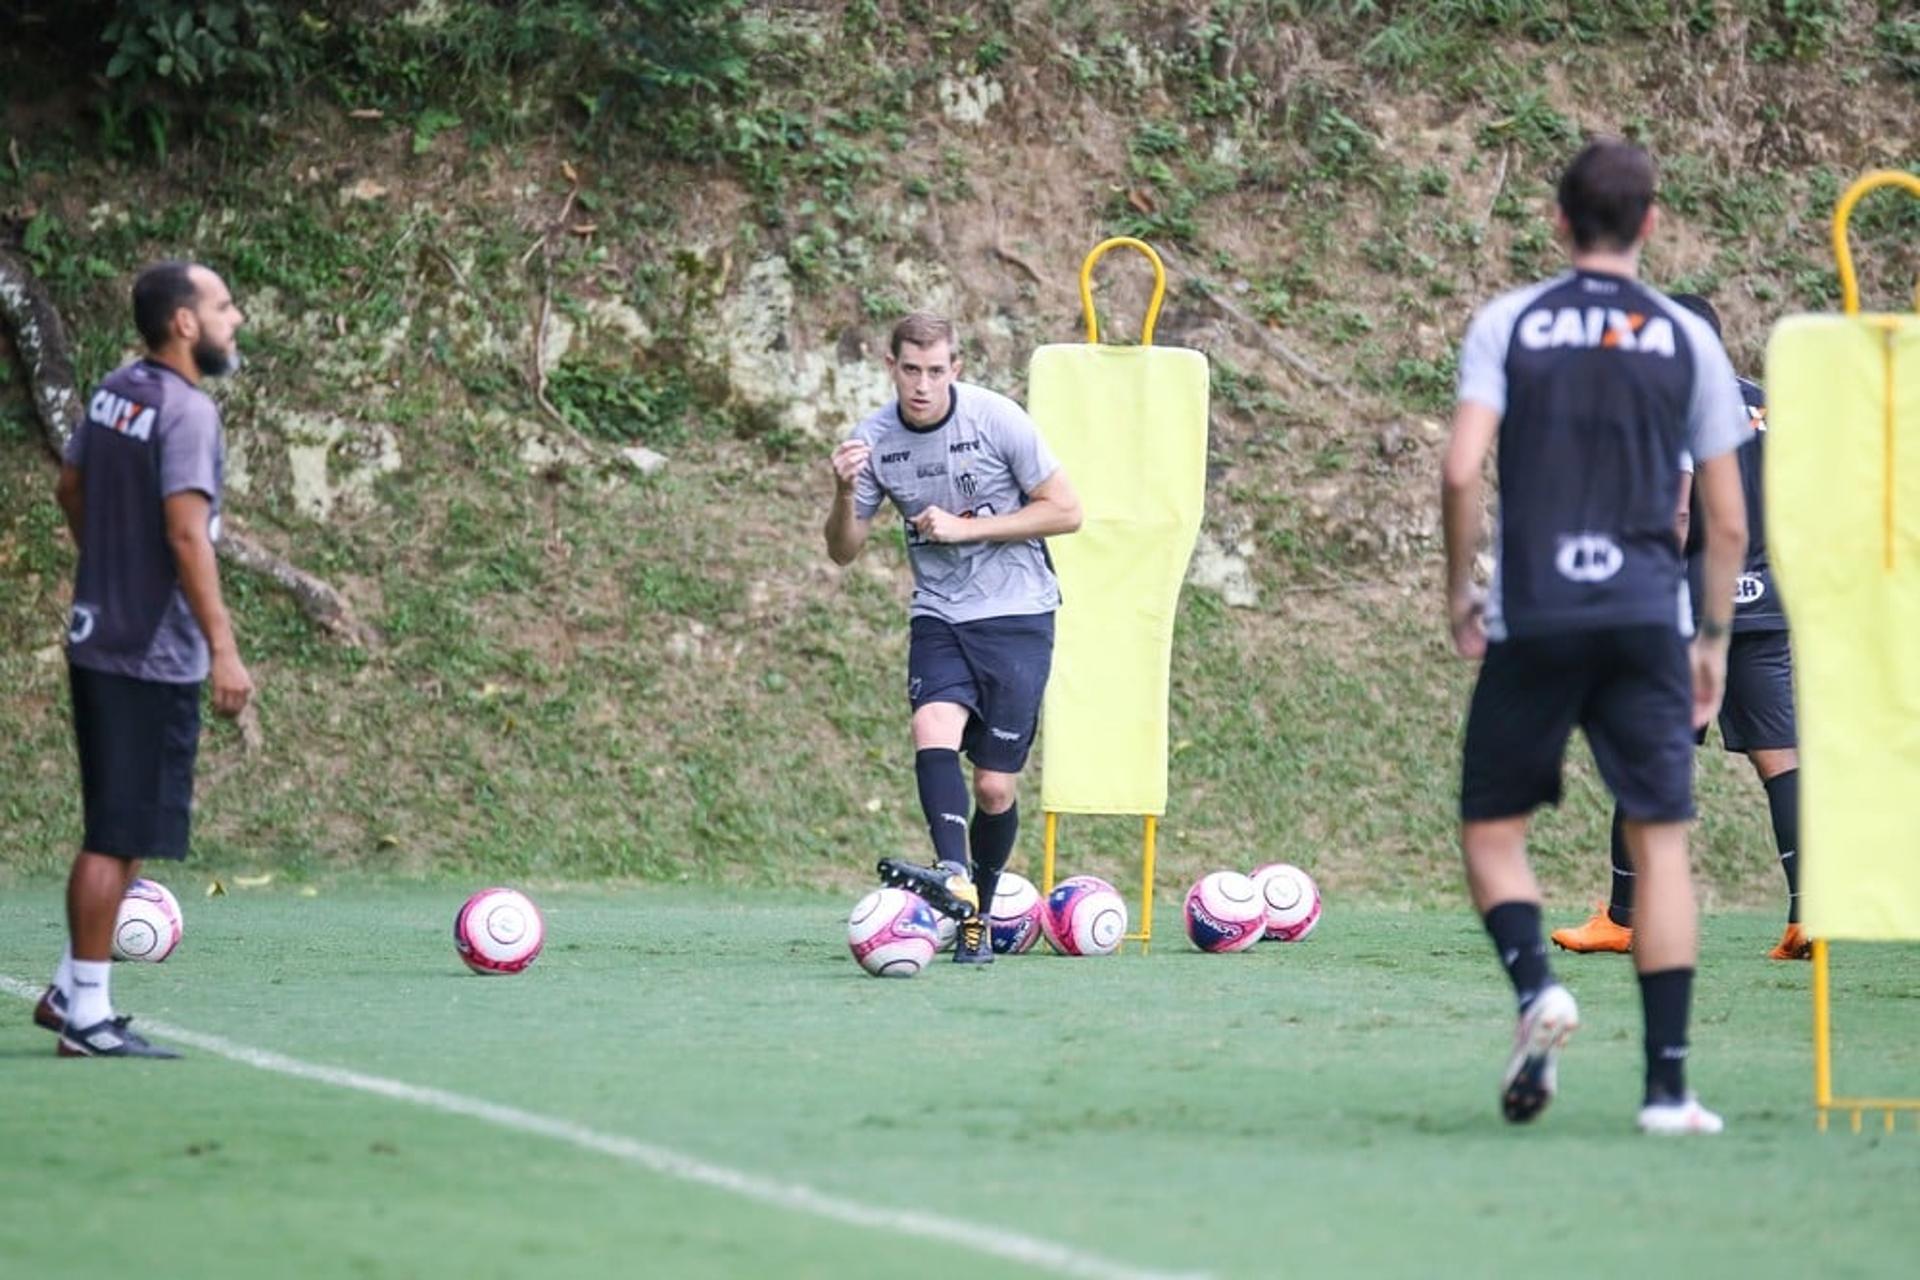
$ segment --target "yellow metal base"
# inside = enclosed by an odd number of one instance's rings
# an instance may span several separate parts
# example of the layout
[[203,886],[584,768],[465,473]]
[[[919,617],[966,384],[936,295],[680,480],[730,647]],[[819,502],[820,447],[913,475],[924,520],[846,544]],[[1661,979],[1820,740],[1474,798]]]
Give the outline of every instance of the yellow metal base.
[[[1140,929],[1124,935],[1123,941],[1139,942],[1142,955],[1150,953],[1153,919],[1153,902],[1157,839],[1157,815],[1143,815]],[[1044,814],[1043,841],[1042,896],[1050,895],[1055,885],[1055,876],[1059,812],[1047,810]]]
[[1830,966],[1827,940],[1815,939],[1812,943],[1815,1100],[1817,1129],[1821,1132],[1828,1131],[1831,1113],[1838,1112],[1849,1115],[1851,1132],[1862,1133],[1864,1113],[1882,1112],[1884,1131],[1895,1132],[1897,1112],[1916,1112],[1916,1131],[1920,1131],[1920,1098],[1835,1097],[1832,1090]]

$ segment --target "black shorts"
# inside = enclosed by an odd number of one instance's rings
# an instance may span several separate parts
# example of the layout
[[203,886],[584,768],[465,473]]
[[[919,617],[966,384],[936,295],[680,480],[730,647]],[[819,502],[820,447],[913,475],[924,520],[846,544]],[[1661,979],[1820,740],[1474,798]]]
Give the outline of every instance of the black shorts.
[[124,859],[182,860],[188,853],[195,762],[200,733],[200,683],[163,683],[104,673],[69,665],[73,716],[83,792],[85,829],[81,849]]
[[950,702],[966,707],[970,713],[961,746],[976,767],[1015,774],[1023,768],[1032,745],[1051,665],[1055,618],[1051,612],[953,623],[924,615],[911,619],[907,694],[914,710],[931,702]]
[[1727,666],[1726,689],[1718,721],[1726,751],[1744,753],[1756,750],[1796,748],[1797,730],[1793,692],[1792,665],[1788,634],[1785,630],[1737,632],[1731,637]]
[[1681,821],[1693,817],[1692,778],[1691,677],[1686,642],[1671,626],[1641,626],[1511,640],[1490,644],[1470,703],[1463,754],[1461,817],[1468,822],[1523,816],[1542,804],[1557,804],[1562,794],[1561,770],[1567,741],[1576,723],[1585,733],[1599,770],[1625,818],[1636,821]]

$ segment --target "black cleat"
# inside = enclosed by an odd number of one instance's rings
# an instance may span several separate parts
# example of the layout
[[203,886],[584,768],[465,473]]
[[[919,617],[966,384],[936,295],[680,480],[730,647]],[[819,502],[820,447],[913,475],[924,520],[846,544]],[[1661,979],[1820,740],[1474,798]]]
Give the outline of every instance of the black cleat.
[[969,965],[987,965],[994,963],[995,955],[991,943],[991,935],[985,919],[978,914],[959,923],[954,950],[954,963]]
[[36,1004],[33,1011],[33,1021],[37,1026],[57,1034],[65,1028],[69,1003],[57,986],[49,985]]
[[176,1059],[181,1056],[176,1052],[154,1044],[129,1028],[130,1017],[124,1015],[103,1020],[83,1029],[75,1028],[69,1024],[62,1030],[58,1050],[60,1057],[126,1057]]
[[963,922],[975,919],[980,915],[977,889],[964,871],[953,871],[950,864],[931,867],[891,858],[882,858],[877,865],[877,874],[884,885],[908,890],[925,899],[937,912]]

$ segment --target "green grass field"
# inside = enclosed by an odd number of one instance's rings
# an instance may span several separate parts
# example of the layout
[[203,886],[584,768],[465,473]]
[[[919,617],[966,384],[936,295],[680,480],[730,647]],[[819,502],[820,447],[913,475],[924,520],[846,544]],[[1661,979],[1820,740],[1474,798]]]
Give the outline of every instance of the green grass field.
[[[1563,1062],[1562,1097],[1537,1127],[1514,1131],[1498,1120],[1494,1094],[1511,1018],[1504,982],[1470,913],[1332,909],[1309,942],[1219,958],[1189,950],[1170,911],[1156,955],[1074,960],[1033,953],[976,973],[943,963],[910,983],[867,979],[845,954],[841,897],[561,889],[541,894],[550,940],[535,968],[513,980],[469,977],[448,940],[459,888],[364,885],[311,898],[268,890],[206,900],[183,875],[188,939],[165,966],[117,966],[114,995],[124,1012],[315,1068],[358,1073],[356,1088],[264,1070],[200,1046],[182,1063],[63,1062],[20,1000],[0,1003],[7,1104],[0,1117],[0,1275],[41,1277],[122,1272],[204,1276],[1123,1274],[1506,1274],[1605,1255],[1610,1273],[1905,1275],[1920,1237],[1911,1208],[1920,1166],[1920,1131],[1817,1134],[1809,1105],[1808,970],[1760,958],[1778,930],[1772,916],[1710,915],[1696,1009],[1693,1082],[1730,1124],[1722,1139],[1661,1141],[1636,1136],[1639,1012],[1629,965],[1619,956],[1561,959],[1586,1024]],[[1836,952],[1842,1089],[1920,1091],[1913,949],[1857,946]],[[62,942],[55,892],[34,888],[0,900],[0,971],[16,995],[38,986]],[[979,1223],[1034,1265],[903,1232],[901,1211]],[[136,1251],[78,1258],[76,1238]]]

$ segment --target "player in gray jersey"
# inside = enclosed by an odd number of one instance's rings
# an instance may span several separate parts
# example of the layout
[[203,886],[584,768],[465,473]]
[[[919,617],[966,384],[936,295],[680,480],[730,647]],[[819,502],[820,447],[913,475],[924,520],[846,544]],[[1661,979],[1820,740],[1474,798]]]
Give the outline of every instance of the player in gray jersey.
[[110,948],[119,905],[145,859],[182,859],[187,854],[201,683],[211,677],[214,710],[223,716],[237,716],[253,693],[221,594],[216,558],[224,455],[218,409],[198,384],[237,367],[236,334],[244,320],[221,277],[202,265],[166,261],[143,270],[133,286],[133,315],[149,353],[106,377],[66,447],[56,495],[79,550],[67,652],[86,826],[66,890],[69,946],[34,1012],[35,1022],[58,1033],[62,1056],[174,1057],[115,1016],[109,994]]
[[[836,489],[824,531],[829,555],[842,566],[859,556],[883,502],[900,511],[913,579],[907,688],[919,794],[934,849],[935,868],[883,858],[882,879],[921,893],[960,923],[955,960],[987,964],[993,957],[984,917],[1018,835],[1017,780],[1031,747],[1051,662],[1054,612],[1061,597],[1043,539],[1077,530],[1082,514],[1074,490],[1028,415],[1009,398],[957,379],[961,364],[952,324],[939,317],[916,312],[894,327],[886,360],[898,397],[859,424],[830,456]],[[974,766],[972,817],[958,754],[964,749]]]
[[[1482,660],[1463,735],[1461,839],[1470,892],[1516,995],[1518,1023],[1501,1090],[1502,1114],[1515,1123],[1535,1119],[1556,1093],[1558,1054],[1580,1022],[1576,1002],[1549,965],[1540,922],[1540,892],[1525,850],[1531,812],[1559,800],[1565,745],[1578,724],[1618,805],[1640,889],[1635,957],[1643,1008],[1644,1093],[1637,1127],[1656,1134],[1719,1133],[1723,1123],[1686,1089],[1687,1032],[1697,951],[1697,918],[1688,864],[1687,823],[1693,817],[1691,732],[1713,717],[1724,689],[1734,581],[1748,534],[1735,450],[1744,440],[1731,364],[1710,325],[1637,280],[1642,246],[1656,225],[1653,162],[1642,149],[1614,138],[1586,146],[1560,177],[1556,229],[1570,251],[1571,273],[1503,295],[1476,314],[1462,350],[1459,393],[1442,481],[1449,628],[1460,656]],[[1682,453],[1692,457],[1703,508],[1705,562],[1697,632],[1685,606],[1684,565],[1674,527]],[[1494,589],[1482,598],[1469,576],[1481,535],[1481,475],[1492,452],[1501,478]]]

